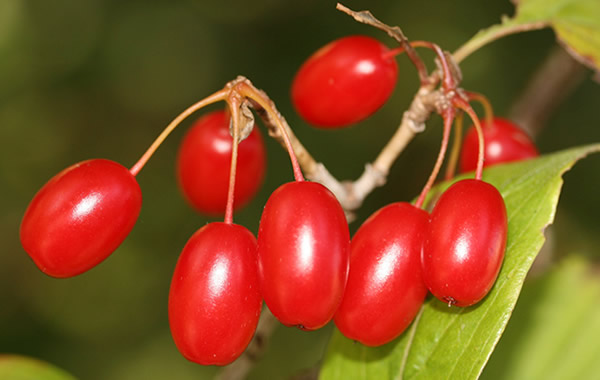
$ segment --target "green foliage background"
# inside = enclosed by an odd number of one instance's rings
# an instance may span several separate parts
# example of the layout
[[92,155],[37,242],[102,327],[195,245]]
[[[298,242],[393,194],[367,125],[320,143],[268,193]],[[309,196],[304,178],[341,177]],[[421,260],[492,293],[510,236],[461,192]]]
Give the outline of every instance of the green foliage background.
[[[269,0],[242,1],[164,0],[141,1],[95,0],[1,0],[0,5],[0,269],[0,351],[37,357],[62,367],[81,379],[196,379],[210,376],[215,370],[188,363],[177,353],[169,333],[166,306],[171,274],[181,248],[195,230],[210,220],[191,212],[179,194],[173,170],[177,144],[189,122],[181,126],[161,148],[138,177],[145,198],[141,216],[130,237],[107,261],[88,273],[69,280],[53,280],[38,271],[20,246],[17,229],[28,201],[45,181],[62,169],[86,158],[105,157],[131,166],[164,127],[180,111],[242,73],[271,96],[305,146],[339,178],[356,178],[393,132],[418,85],[415,72],[405,57],[400,59],[400,79],[392,99],[372,119],[340,132],[314,130],[301,121],[291,107],[288,92],[293,75],[306,56],[330,40],[349,34],[370,34],[391,45],[392,41],[378,31],[359,24],[335,10],[335,2],[311,0],[292,2]],[[355,9],[369,9],[386,23],[400,25],[409,38],[433,41],[452,52],[480,29],[498,22],[502,14],[512,15],[513,7],[508,0],[421,1],[349,1],[344,4]],[[531,75],[556,44],[552,30],[544,30],[505,38],[484,48],[463,62],[463,87],[486,94],[499,115],[504,115]],[[577,251],[596,261],[600,244],[599,158],[590,156],[568,174],[550,240],[556,258]],[[555,112],[536,142],[544,153],[600,140],[599,85],[587,79]],[[393,168],[387,185],[375,191],[367,200],[351,230],[375,209],[392,201],[412,199],[419,192],[432,167],[441,134],[439,117],[432,117],[427,131],[414,141]],[[276,330],[264,360],[252,371],[251,378],[286,378],[318,363],[331,332],[331,326],[312,334],[282,327]],[[262,207],[273,188],[293,178],[284,151],[268,139],[269,169],[261,194],[235,220],[256,232]],[[515,312],[515,317],[527,319],[527,315]]]

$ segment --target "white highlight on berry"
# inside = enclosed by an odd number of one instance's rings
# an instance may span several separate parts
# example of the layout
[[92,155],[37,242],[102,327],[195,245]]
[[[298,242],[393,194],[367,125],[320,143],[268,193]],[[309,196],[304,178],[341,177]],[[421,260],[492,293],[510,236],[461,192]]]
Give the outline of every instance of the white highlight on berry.
[[98,193],[92,193],[84,198],[78,203],[74,209],[72,214],[74,219],[79,219],[83,218],[94,210],[95,206],[100,202],[101,195]]
[[358,63],[356,67],[356,71],[362,74],[367,75],[371,74],[371,73],[375,72],[376,68],[372,61],[364,60],[359,62]]

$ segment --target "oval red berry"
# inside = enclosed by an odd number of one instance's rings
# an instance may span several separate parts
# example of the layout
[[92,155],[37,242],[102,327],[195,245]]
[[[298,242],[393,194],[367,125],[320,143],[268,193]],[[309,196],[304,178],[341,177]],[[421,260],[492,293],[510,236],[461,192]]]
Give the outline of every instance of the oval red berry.
[[428,234],[422,254],[423,277],[428,288],[438,299],[450,304],[460,306],[469,306],[478,302],[489,292],[495,281],[503,262],[507,236],[507,215],[503,197],[494,186],[480,180],[467,179],[456,182],[444,192],[432,210]]
[[350,237],[345,215],[339,203],[333,194],[321,184],[310,182],[291,182],[283,185],[273,192],[266,204],[261,218],[258,236],[258,252],[261,289],[265,302],[273,314],[285,325],[299,327],[306,330],[313,330],[321,327],[331,320],[341,301],[346,283],[349,263]]
[[369,346],[380,346],[398,337],[412,321],[418,312],[427,293],[421,272],[421,252],[426,236],[429,218],[428,213],[408,203],[394,203],[380,209],[367,219],[358,230],[352,239],[350,269],[349,276],[343,300],[334,318],[337,327],[347,337]]
[[103,159],[93,159],[76,164],[60,172],[46,183],[33,198],[26,211],[20,227],[20,239],[25,250],[43,272],[54,277],[71,277],[91,269],[109,256],[125,239],[135,224],[141,208],[142,200],[141,190],[135,178],[128,169],[115,162]]
[[256,255],[256,239],[247,229],[239,225],[215,222],[200,228],[187,242],[178,260],[171,283],[168,308],[171,333],[178,349],[188,360],[204,365],[225,365],[233,361],[242,354],[254,334],[258,322],[262,304],[259,288]]
[[[495,118],[490,126],[482,121],[483,134],[485,143],[484,156],[484,168],[496,164],[523,160],[535,157],[539,155],[535,145],[529,136],[519,127],[508,120],[499,118]],[[460,167],[462,172],[475,170],[477,164],[478,154],[478,140],[476,129],[472,127],[467,133],[465,137],[461,153]]]
[[331,42],[314,53],[300,68],[293,81],[291,92],[292,101],[298,113],[308,122],[316,126],[326,128],[339,128],[359,122],[374,113],[385,103],[392,93],[396,83],[398,73],[397,64],[394,57],[388,54],[390,50],[378,40],[365,36],[349,36]]
[[[178,150],[177,165],[177,176],[180,187],[188,202],[198,211],[205,214],[214,215],[224,214],[227,202],[232,144],[232,138],[229,131],[229,122],[230,118],[227,112],[220,110],[207,114],[194,123],[184,137]],[[238,156],[234,200],[234,208],[238,209],[248,203],[259,190],[264,178],[266,167],[266,152],[263,140],[256,125],[249,136],[238,145]]]

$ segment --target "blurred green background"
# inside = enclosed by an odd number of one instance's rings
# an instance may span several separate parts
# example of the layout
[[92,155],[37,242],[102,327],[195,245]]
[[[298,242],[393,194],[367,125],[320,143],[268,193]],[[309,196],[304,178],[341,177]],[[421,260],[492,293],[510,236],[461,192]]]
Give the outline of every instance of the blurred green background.
[[[178,354],[169,334],[166,305],[171,274],[183,245],[195,230],[211,220],[192,212],[180,195],[173,172],[177,145],[191,119],[175,131],[138,176],[145,200],[140,217],[130,237],[109,259],[89,272],[72,279],[56,280],[41,274],[22,249],[18,237],[19,220],[32,196],[50,177],[71,164],[89,158],[109,158],[130,167],[172,118],[191,104],[218,89],[238,75],[244,75],[269,94],[310,152],[340,179],[356,179],[394,131],[418,85],[415,71],[404,56],[399,58],[400,80],[390,101],[373,118],[342,131],[314,130],[299,119],[289,102],[289,84],[302,61],[317,48],[334,39],[350,34],[369,34],[392,46],[390,38],[336,11],[334,1],[221,0],[133,1],[103,0],[0,0],[0,309],[0,351],[38,357],[58,365],[82,379],[197,379],[212,376],[214,369],[191,364]],[[386,23],[400,25],[409,38],[433,41],[452,52],[479,30],[514,12],[509,0],[433,1],[345,1],[352,9],[369,9]],[[556,45],[553,32],[546,30],[506,38],[478,51],[463,63],[463,88],[487,94],[498,115],[505,115],[529,78]],[[566,175],[566,183],[552,233],[555,256],[577,251],[596,258],[600,241],[599,157],[590,157]],[[588,78],[558,107],[537,139],[541,152],[548,152],[600,140],[600,85],[592,81]],[[441,137],[440,118],[433,116],[426,132],[415,139],[393,168],[387,185],[371,193],[351,228],[352,232],[375,209],[393,201],[410,200],[418,194],[432,167]],[[283,327],[277,328],[263,361],[251,372],[251,378],[286,378],[318,364],[332,327],[310,333]],[[275,142],[268,140],[268,172],[261,194],[234,219],[256,233],[262,207],[275,187],[293,178],[285,152]],[[431,63],[432,54],[422,54]]]

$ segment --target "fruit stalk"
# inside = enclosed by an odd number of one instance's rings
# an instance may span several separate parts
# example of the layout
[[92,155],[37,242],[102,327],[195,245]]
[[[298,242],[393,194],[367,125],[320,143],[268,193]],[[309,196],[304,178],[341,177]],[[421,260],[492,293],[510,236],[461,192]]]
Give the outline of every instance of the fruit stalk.
[[461,144],[462,146],[463,124],[463,112],[458,112],[455,118],[454,137],[450,157],[447,166],[445,176],[445,180],[450,180],[454,175],[460,154]]
[[130,170],[130,173],[135,177],[162,143],[175,128],[185,119],[196,111],[208,105],[225,99],[229,91],[225,88],[203,99],[189,107],[176,117],[162,132],[151,145],[138,161],[134,164]]
[[484,160],[484,155],[485,147],[483,135],[483,131],[481,125],[477,116],[470,105],[465,101],[460,98],[456,97],[453,100],[455,105],[467,113],[472,120],[476,129],[478,137],[478,158],[477,165],[475,173],[475,178],[481,181],[483,168]]
[[299,163],[289,136],[283,123],[280,113],[272,106],[272,102],[260,91],[251,85],[250,81],[245,78],[238,78],[239,82],[236,87],[240,94],[248,98],[261,107],[273,120],[281,135],[285,147],[289,154],[293,169],[295,180],[299,182],[305,181],[301,170]]
[[224,222],[230,225],[233,221],[233,210],[234,202],[235,184],[237,164],[238,148],[240,140],[240,127],[239,118],[240,116],[239,111],[240,101],[239,97],[231,96],[226,99],[231,112],[232,130],[232,149],[231,156],[230,173],[228,189],[227,202],[225,212]]
[[442,165],[443,161],[448,145],[451,127],[453,122],[456,111],[453,107],[448,107],[443,113],[444,124],[443,131],[443,135],[441,147],[433,169],[428,180],[415,204],[416,208],[422,208],[424,201],[436,178]]
[[413,41],[411,45],[418,47],[425,47],[433,50],[436,54],[440,63],[443,75],[442,78],[442,85],[445,91],[449,91],[456,88],[456,81],[453,73],[450,68],[448,60],[445,54],[441,48],[436,44],[426,41]]
[[493,123],[494,115],[493,108],[491,104],[487,98],[483,94],[467,91],[463,91],[463,92],[471,102],[472,100],[479,102],[483,106],[484,110],[484,114],[486,125],[491,126]]

